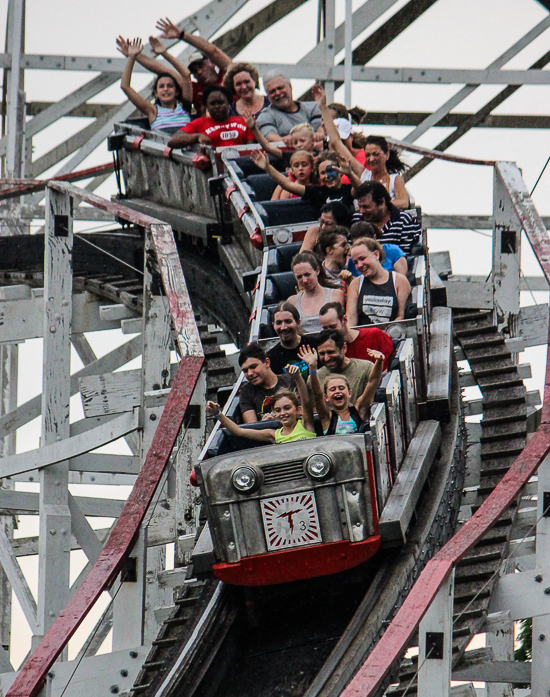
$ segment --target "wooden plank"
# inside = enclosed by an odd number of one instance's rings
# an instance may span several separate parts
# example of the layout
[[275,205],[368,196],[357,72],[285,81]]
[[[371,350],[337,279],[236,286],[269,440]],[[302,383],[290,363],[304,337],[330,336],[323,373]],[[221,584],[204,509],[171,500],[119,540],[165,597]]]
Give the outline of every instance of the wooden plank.
[[442,439],[441,428],[438,421],[430,420],[420,422],[408,449],[404,460],[379,521],[379,530],[384,545],[392,546],[406,543],[406,534],[418,500]]
[[82,433],[34,450],[4,458],[0,460],[0,477],[5,477],[30,471],[38,468],[47,467],[92,450],[116,440],[133,431],[139,427],[139,415],[136,411],[119,416]]
[[[36,514],[39,510],[39,494],[8,490],[0,490],[0,510],[7,511],[18,514]],[[119,516],[125,502],[119,500],[88,497],[74,497],[85,516],[92,516],[114,518]]]
[[474,665],[461,668],[459,667],[453,670],[452,679],[458,681],[480,681],[490,683],[530,683],[531,679],[531,662],[509,661],[494,661],[486,663],[479,663]]
[[431,337],[429,353],[429,362],[427,400],[428,415],[432,418],[448,421],[450,414],[451,380],[454,357],[452,349],[452,312],[450,308],[440,307],[434,307],[432,313],[432,320],[430,326],[430,333]]
[[120,413],[130,411],[141,404],[141,370],[131,370],[86,377],[79,380],[80,389],[85,417],[89,417]]
[[[44,310],[44,297],[32,297],[26,300],[20,300],[16,303],[8,301],[0,301],[0,342],[12,342],[43,337],[42,321]],[[105,301],[91,301],[88,293],[80,293],[72,295],[72,312],[74,319],[72,326],[72,331],[77,334],[108,329],[116,329],[120,327],[120,321],[105,321],[100,318],[99,310]]]
[[492,283],[486,282],[477,282],[473,280],[456,280],[449,278],[444,284],[447,291],[447,305],[452,308],[471,309],[492,309],[493,305],[493,290]]
[[[40,452],[61,452],[70,435],[70,378],[72,311],[72,263],[73,237],[72,204],[67,194],[48,189],[46,199],[44,262],[43,366]],[[38,634],[45,634],[69,599],[71,517],[68,501],[68,459],[61,456],[39,472],[40,490],[39,529],[39,562],[37,608]],[[21,456],[14,455],[1,461],[6,464]],[[32,451],[27,454],[27,462],[33,461]]]
[[87,613],[104,590],[111,585],[130,550],[130,545],[138,530],[165,466],[168,461],[204,360],[203,357],[191,356],[183,359],[149,451],[136,483],[118,521],[97,562],[37,648],[24,665],[16,680],[5,697],[37,697],[46,674],[62,651],[66,643],[81,624]]
[[151,226],[151,232],[164,287],[169,303],[175,331],[181,356],[203,356],[203,350],[186,286],[176,245],[170,226],[156,224]]
[[38,633],[37,614],[37,609],[36,602],[20,567],[12,548],[11,543],[2,526],[0,529],[0,562],[5,573],[13,589],[20,604],[26,619],[33,634]]
[[[115,370],[137,357],[141,352],[141,337],[134,338],[93,362],[71,376],[71,395],[78,393],[78,381],[80,377],[110,370]],[[41,414],[41,395],[38,395],[0,418],[0,437],[2,437],[27,423]]]

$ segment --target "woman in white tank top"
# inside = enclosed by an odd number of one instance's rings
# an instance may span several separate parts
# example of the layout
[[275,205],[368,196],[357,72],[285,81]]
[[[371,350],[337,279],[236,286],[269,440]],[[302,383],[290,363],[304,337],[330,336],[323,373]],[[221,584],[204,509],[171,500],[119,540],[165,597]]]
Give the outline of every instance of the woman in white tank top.
[[407,167],[400,159],[396,150],[390,149],[385,137],[372,135],[367,136],[365,148],[366,163],[367,167],[358,162],[342,141],[326,103],[326,95],[324,89],[317,84],[311,89],[315,99],[321,111],[325,128],[331,145],[337,153],[349,166],[349,170],[341,166],[341,171],[348,175],[353,185],[357,187],[364,181],[373,180],[382,183],[390,193],[393,204],[399,208],[404,209],[409,207],[410,200],[401,174]]
[[301,328],[306,333],[315,333],[323,330],[319,320],[319,312],[322,306],[329,302],[339,302],[344,306],[344,294],[334,281],[329,280],[317,257],[312,252],[306,251],[296,255],[292,262],[292,270],[295,276],[300,292],[290,297],[288,301],[295,305],[301,317]]

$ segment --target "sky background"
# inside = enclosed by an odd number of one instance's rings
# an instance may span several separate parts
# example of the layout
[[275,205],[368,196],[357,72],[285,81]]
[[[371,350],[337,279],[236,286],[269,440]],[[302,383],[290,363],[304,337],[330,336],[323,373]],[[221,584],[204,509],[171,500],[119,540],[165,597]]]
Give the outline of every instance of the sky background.
[[[536,0],[440,0],[370,62],[370,66],[403,67],[484,68],[548,14]],[[132,0],[79,0],[71,3],[66,0],[27,0],[26,53],[102,56],[120,56],[115,47],[116,35],[148,37],[160,15],[179,21],[206,3],[200,0],[183,2],[167,0],[161,4]],[[492,172],[490,168],[435,162],[410,182],[409,189],[426,214],[491,214],[492,205]],[[472,157],[516,161],[522,169],[527,187],[532,188],[550,154],[550,130],[529,130],[477,129],[462,137],[448,152]],[[284,63],[294,64],[315,45],[317,0],[310,0],[251,43],[237,57],[242,60],[265,62],[278,58]],[[354,83],[351,102],[371,111],[433,111],[463,86]],[[491,238],[473,231],[429,231],[430,250],[450,249],[455,274],[488,274],[491,266]],[[25,77],[26,101],[57,101],[92,78],[96,73],[28,70]],[[525,86],[495,110],[496,114],[548,114],[550,86]],[[40,339],[21,345],[20,403],[40,392],[42,364]],[[92,121],[84,118],[65,118],[34,137],[34,157],[38,157]],[[504,68],[525,69],[548,50],[550,33],[548,29]],[[481,86],[454,111],[474,112],[501,90],[503,86]],[[531,349],[520,359],[532,361],[534,378],[527,381],[528,389],[540,389],[544,372],[544,349]],[[12,661],[17,666],[27,652],[29,638],[24,619],[15,612],[18,640],[13,644]],[[550,216],[550,166],[535,191],[534,200],[541,214]],[[269,4],[268,0],[250,0],[218,34],[222,34]],[[18,450],[37,448],[39,432],[36,421],[18,432]],[[112,332],[89,337],[99,355],[110,350],[115,342],[129,339]],[[117,83],[90,101],[102,103],[122,103],[124,97]],[[417,144],[434,148],[452,129],[432,128]],[[365,126],[364,132],[403,138],[412,128]],[[82,163],[81,168],[111,161],[105,144]],[[355,46],[407,2],[401,0],[353,42]],[[531,252],[523,245],[523,270],[526,275],[541,274]],[[36,587],[36,564],[28,558],[21,563],[34,591]],[[18,535],[36,534],[36,521],[24,518]],[[108,198],[116,192],[113,176],[96,192]],[[71,401],[72,419],[83,418],[78,396]],[[294,80],[294,96],[300,95],[312,82]],[[132,84],[140,90],[149,80],[146,75],[136,73]],[[336,0],[337,24],[344,19],[344,0]],[[83,565],[83,555],[73,553],[75,576]],[[0,17],[6,17],[7,1],[0,0]],[[536,293],[536,302],[547,302],[547,293]],[[111,491],[111,495],[123,499],[126,490]],[[343,87],[335,94],[336,101],[343,101]],[[185,47],[181,43],[172,50],[176,55]],[[79,359],[74,355],[74,370],[81,366]],[[525,304],[533,304],[533,298],[525,297]],[[411,165],[417,158],[406,155]],[[353,2],[354,10],[363,3]],[[72,490],[82,494],[80,486]],[[94,227],[83,223],[80,228]]]

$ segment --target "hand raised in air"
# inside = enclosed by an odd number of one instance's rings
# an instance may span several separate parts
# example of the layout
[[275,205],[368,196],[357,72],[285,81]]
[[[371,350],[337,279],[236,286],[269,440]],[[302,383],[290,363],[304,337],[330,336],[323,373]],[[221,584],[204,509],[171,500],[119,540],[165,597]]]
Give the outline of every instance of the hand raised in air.
[[149,36],[149,43],[152,50],[155,54],[159,55],[165,52],[166,49],[162,42],[158,38],[154,36]]
[[366,353],[367,351],[367,355],[373,358],[377,361],[382,361],[385,359],[385,355],[381,352],[370,348],[367,348]]
[[261,150],[256,149],[251,151],[250,157],[259,168],[265,171],[269,165],[269,161],[267,155]]
[[166,18],[162,18],[157,21],[156,28],[163,32],[160,38],[173,39],[179,39],[180,37],[181,31],[170,19]]
[[327,101],[326,98],[326,93],[324,89],[321,85],[315,84],[311,89],[313,97],[319,107],[326,106]]
[[300,347],[298,352],[298,356],[307,363],[309,370],[316,370],[318,363],[317,352],[308,345]]

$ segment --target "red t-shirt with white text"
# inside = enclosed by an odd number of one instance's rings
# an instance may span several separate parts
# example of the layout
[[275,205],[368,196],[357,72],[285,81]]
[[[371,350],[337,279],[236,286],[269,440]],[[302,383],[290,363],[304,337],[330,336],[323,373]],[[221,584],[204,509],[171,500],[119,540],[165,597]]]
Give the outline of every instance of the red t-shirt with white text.
[[233,116],[223,121],[215,121],[208,117],[202,117],[194,120],[184,126],[181,130],[188,133],[200,133],[204,134],[210,138],[211,144],[214,148],[225,146],[238,145],[243,145],[250,141],[254,141],[254,136],[241,116]]
[[384,331],[376,328],[361,328],[357,337],[354,341],[347,345],[346,354],[347,358],[354,358],[373,361],[373,359],[367,354],[366,349],[368,348],[379,351],[385,355],[383,369],[387,370],[394,351],[392,340]]

